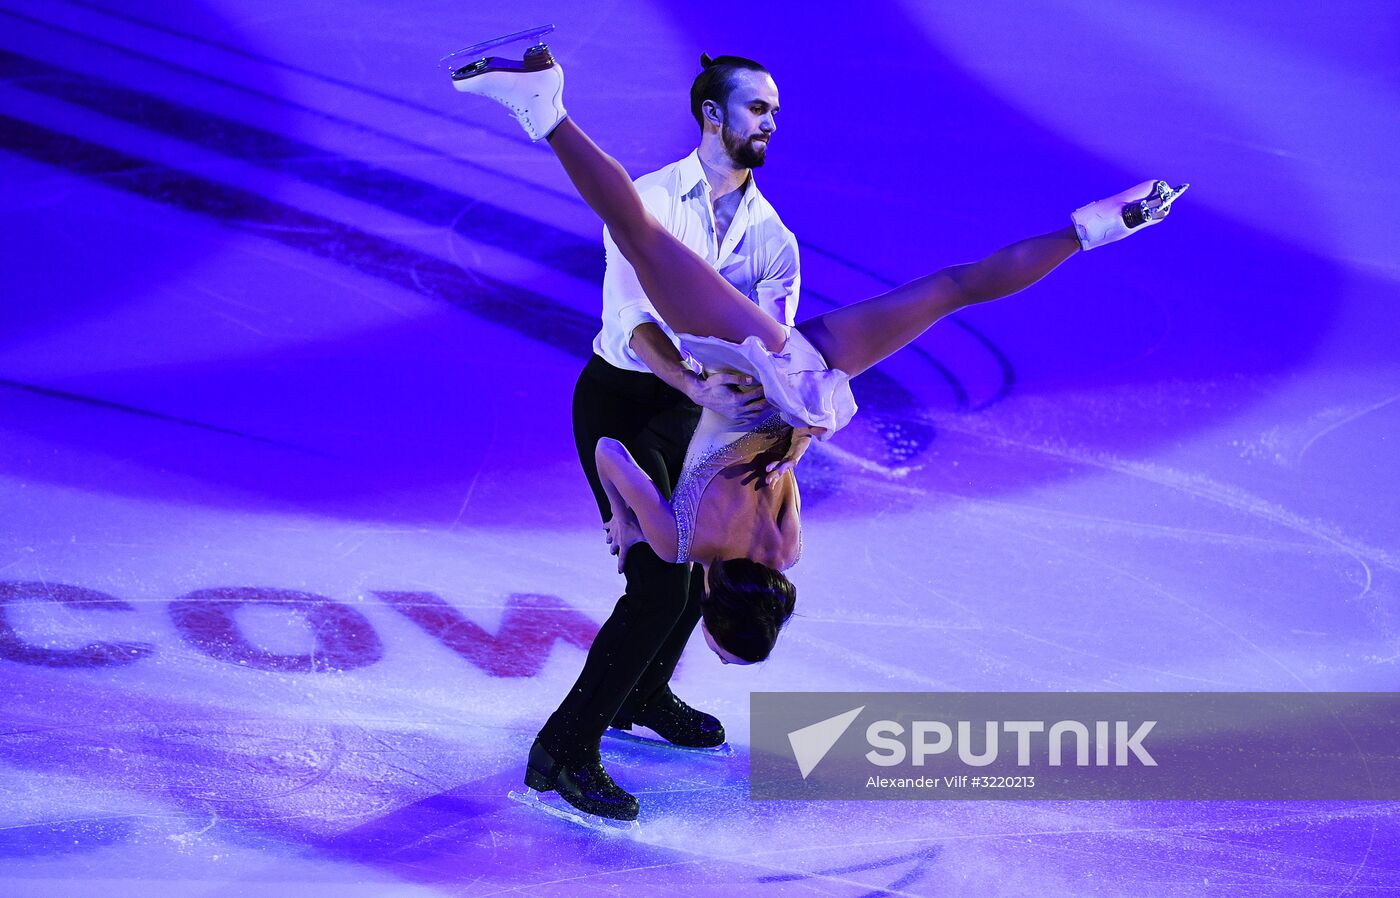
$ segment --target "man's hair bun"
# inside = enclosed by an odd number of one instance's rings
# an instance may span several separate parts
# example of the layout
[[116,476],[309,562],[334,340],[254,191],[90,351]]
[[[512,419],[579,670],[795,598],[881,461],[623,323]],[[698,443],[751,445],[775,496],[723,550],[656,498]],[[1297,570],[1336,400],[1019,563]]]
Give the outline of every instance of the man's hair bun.
[[714,59],[706,53],[701,53],[700,60],[702,68],[708,68],[714,63]]

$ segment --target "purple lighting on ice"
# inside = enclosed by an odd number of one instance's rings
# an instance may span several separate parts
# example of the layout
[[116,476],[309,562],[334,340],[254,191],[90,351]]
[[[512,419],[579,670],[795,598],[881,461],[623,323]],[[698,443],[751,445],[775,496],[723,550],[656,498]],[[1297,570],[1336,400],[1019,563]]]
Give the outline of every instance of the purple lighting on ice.
[[[1036,801],[750,801],[750,693],[1391,693],[1400,681],[1400,452],[1399,169],[1400,11],[1392,4],[1009,3],[763,4],[740,9],[701,3],[466,5],[277,2],[112,4],[105,0],[9,0],[0,10],[0,180],[4,184],[0,367],[0,895],[343,896],[516,895],[1381,895],[1399,886],[1400,818],[1392,802]],[[545,22],[568,77],[568,110],[636,176],[685,156],[697,140],[687,94],[701,51],[759,58],[781,89],[781,115],[756,181],[798,239],[802,264],[799,320],[1066,223],[1071,209],[1151,177],[1194,185],[1160,228],[1076,258],[1021,295],[962,311],[856,381],[857,420],[801,461],[804,534],[796,614],[768,663],[725,667],[694,637],[672,681],[679,698],[722,719],[733,754],[684,753],[605,736],[606,769],[642,803],[636,838],[604,836],[515,804],[533,737],[568,689],[623,589],[576,458],[570,396],[600,322],[601,229],[552,158],[495,108],[454,92],[433,61],[459,46]],[[1248,740],[1211,740],[1226,756]]]

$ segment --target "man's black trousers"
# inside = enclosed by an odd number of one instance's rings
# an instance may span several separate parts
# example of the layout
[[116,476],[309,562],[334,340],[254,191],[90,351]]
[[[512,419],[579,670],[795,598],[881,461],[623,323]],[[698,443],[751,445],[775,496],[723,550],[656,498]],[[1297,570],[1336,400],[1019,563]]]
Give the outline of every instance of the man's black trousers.
[[[699,619],[700,576],[689,577],[689,565],[663,563],[646,543],[631,548],[625,566],[626,590],[596,636],[579,678],[540,732],[542,743],[560,761],[598,744],[605,730],[619,714],[626,719],[669,682],[680,656]],[[620,440],[668,498],[681,469],[687,447],[699,419],[700,407],[652,374],[620,370],[594,354],[579,377],[573,399],[573,429],[578,453],[604,522],[611,517],[611,506],[600,484],[594,457],[595,443],[604,436]],[[601,526],[598,530],[598,564],[608,563]]]

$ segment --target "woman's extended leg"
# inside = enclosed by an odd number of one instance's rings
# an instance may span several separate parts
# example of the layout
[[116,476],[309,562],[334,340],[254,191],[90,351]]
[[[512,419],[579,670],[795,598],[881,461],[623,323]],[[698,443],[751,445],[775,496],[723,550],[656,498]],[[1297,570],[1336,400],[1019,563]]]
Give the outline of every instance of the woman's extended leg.
[[901,286],[889,292],[798,323],[797,328],[815,345],[830,366],[855,376],[914,340],[941,317],[966,306],[1010,295],[1036,282],[1082,248],[1073,226],[1061,230],[1017,242],[976,263],[953,266]]
[[772,352],[781,350],[787,337],[782,327],[729,284],[706,261],[667,231],[647,210],[625,170],[586,135],[570,118],[566,118],[548,135],[548,141],[584,200],[604,221],[620,251],[632,265],[646,294],[672,331],[741,342],[751,335],[757,335]]

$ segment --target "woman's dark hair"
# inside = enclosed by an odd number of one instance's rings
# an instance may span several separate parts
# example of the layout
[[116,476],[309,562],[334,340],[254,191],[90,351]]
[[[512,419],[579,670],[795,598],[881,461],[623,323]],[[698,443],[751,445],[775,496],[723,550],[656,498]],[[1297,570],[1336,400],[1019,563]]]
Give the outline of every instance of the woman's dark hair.
[[794,586],[781,572],[748,559],[733,559],[712,564],[708,572],[709,588],[701,600],[701,612],[706,628],[717,645],[745,661],[760,662],[768,657],[781,629],[793,613],[796,594]]
[[701,58],[702,70],[692,84],[690,96],[693,115],[703,131],[704,121],[702,107],[706,99],[716,102],[722,110],[726,110],[730,96],[735,88],[735,75],[744,70],[767,73],[766,68],[757,62],[743,57],[726,55],[714,58],[702,53]]

